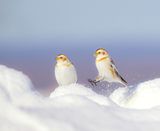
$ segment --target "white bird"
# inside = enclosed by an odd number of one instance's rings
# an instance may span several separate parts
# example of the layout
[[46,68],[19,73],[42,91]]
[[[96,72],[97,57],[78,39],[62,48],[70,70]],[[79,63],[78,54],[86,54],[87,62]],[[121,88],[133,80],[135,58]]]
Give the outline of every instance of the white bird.
[[60,85],[58,86],[63,86],[72,84],[77,82],[77,75],[76,70],[74,66],[71,62],[66,55],[61,54],[57,56],[56,59],[55,71],[55,75],[57,82]]
[[101,49],[97,49],[95,53],[96,60],[95,61],[96,65],[99,75],[97,76],[95,81],[91,81],[94,82],[96,84],[98,82],[102,81],[106,81],[110,83],[111,82],[117,82],[123,84],[125,87],[127,84],[126,80],[124,80],[122,76],[119,74],[114,62],[113,61],[110,57],[108,53],[104,48],[99,48]]

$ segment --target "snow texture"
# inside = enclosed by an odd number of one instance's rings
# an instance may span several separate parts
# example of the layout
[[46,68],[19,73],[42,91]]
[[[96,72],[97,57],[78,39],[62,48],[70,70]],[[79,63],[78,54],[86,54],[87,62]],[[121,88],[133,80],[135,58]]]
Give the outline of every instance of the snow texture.
[[160,78],[158,79],[156,79],[148,81],[147,82],[141,83],[136,86],[131,86],[127,88],[120,88],[116,90],[111,94],[110,98],[117,104],[123,107],[130,108],[141,109],[145,109],[155,107],[160,105]]
[[131,86],[127,88],[119,88],[114,91],[109,97],[100,95],[96,93],[91,89],[79,84],[73,84],[69,86],[59,87],[53,92],[51,93],[50,98],[47,98],[42,96],[34,90],[34,88],[29,78],[22,73],[18,71],[8,68],[4,66],[0,66],[0,131],[67,131],[149,131],[153,130],[155,131],[159,131],[160,127],[160,79],[156,79],[139,84],[136,86]]

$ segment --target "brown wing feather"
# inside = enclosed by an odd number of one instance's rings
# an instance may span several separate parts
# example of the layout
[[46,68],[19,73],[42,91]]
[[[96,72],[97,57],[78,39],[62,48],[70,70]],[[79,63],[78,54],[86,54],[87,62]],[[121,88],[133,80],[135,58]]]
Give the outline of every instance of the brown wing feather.
[[127,84],[127,81],[115,70],[116,75],[120,78],[120,80],[126,84]]
[[127,81],[118,73],[117,69],[113,60],[111,58],[111,64],[112,72],[114,72],[113,75],[114,77],[116,75],[119,79],[120,77],[120,79],[123,83],[127,84]]

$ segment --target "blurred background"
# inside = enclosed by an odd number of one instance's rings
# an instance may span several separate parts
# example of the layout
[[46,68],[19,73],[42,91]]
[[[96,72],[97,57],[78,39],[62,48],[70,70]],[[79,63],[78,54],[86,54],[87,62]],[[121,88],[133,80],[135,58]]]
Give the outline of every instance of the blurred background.
[[124,0],[119,1],[119,0],[66,0],[0,0],[0,64],[6,65],[12,68],[22,71],[30,77],[37,90],[44,92],[49,92],[55,89],[57,86],[54,75],[54,67],[56,55],[63,53],[69,56],[75,65],[78,73],[79,82],[86,85],[90,83],[86,82],[88,78],[95,78],[97,71],[95,67],[93,54],[96,49],[102,47],[107,49],[115,62],[119,71],[128,82],[130,86],[138,83],[144,81],[156,78],[160,76],[160,63],[159,59],[160,55],[160,7],[159,9],[160,1],[156,0],[136,0],[132,1]]

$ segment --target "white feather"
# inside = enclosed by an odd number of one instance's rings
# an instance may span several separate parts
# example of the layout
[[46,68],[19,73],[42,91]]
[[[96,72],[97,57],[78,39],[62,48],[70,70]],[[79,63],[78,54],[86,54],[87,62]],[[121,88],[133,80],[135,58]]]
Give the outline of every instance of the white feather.
[[59,85],[60,86],[72,84],[77,82],[77,75],[75,67],[71,64],[70,66],[60,65],[56,65],[55,68],[55,76],[57,81]]
[[126,81],[120,76],[116,67],[113,61],[110,57],[108,53],[105,49],[101,48],[97,50],[95,54],[96,56],[96,65],[99,75],[96,80],[99,81],[117,82],[122,83],[120,84],[126,85]]
[[99,77],[100,75],[103,79],[104,77],[104,80],[110,82],[114,82],[115,80],[113,77],[113,76],[110,70],[110,61],[108,60],[104,60],[100,62],[96,62],[96,66],[98,70],[99,74]]

